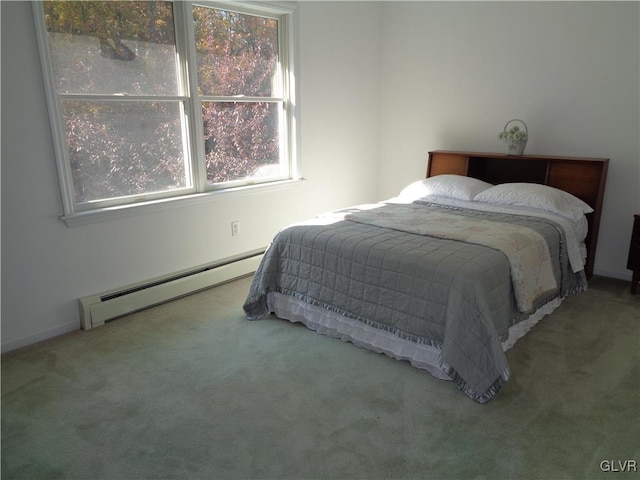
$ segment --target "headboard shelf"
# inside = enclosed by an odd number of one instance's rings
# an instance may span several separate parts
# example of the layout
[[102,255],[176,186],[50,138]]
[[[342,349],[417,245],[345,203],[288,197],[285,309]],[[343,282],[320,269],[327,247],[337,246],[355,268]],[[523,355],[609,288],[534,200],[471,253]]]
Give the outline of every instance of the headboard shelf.
[[609,159],[603,158],[550,156],[534,155],[512,156],[496,153],[452,151],[439,150],[430,152],[427,170],[427,177],[443,174],[454,174],[472,177],[494,184],[520,182],[544,184],[568,192],[584,201],[594,209],[594,213],[587,215],[590,230],[585,241],[587,248],[587,259],[584,270],[588,278],[592,276],[593,269]]

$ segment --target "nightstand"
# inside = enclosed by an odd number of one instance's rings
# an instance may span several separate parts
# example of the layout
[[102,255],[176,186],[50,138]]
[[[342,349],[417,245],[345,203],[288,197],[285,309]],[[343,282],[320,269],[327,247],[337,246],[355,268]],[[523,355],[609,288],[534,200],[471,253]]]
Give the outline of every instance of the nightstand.
[[633,271],[633,275],[631,285],[631,293],[635,295],[640,276],[640,214],[636,214],[634,217],[634,222],[629,252],[627,268]]

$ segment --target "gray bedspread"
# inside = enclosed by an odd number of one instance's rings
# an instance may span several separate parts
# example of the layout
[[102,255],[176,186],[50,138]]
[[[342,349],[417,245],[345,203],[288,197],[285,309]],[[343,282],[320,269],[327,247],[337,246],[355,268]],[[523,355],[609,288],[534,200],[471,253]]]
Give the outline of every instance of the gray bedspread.
[[[253,321],[268,316],[267,295],[271,291],[285,294],[389,332],[410,341],[432,345],[441,349],[441,366],[467,396],[481,403],[489,401],[509,378],[510,373],[501,343],[508,335],[508,327],[529,316],[517,309],[507,257],[501,252],[489,247],[368,224],[366,214],[360,218],[352,210],[343,212],[350,219],[290,226],[278,233],[265,255],[254,277],[244,308],[247,318]],[[505,222],[533,229],[546,239],[558,288],[537,299],[534,306],[538,308],[554,298],[587,289],[584,272],[573,273],[569,265],[564,232],[556,222],[542,218],[447,208],[449,213],[486,220]],[[416,208],[441,209],[446,207],[430,204],[414,204]],[[383,207],[393,213],[394,204]]]

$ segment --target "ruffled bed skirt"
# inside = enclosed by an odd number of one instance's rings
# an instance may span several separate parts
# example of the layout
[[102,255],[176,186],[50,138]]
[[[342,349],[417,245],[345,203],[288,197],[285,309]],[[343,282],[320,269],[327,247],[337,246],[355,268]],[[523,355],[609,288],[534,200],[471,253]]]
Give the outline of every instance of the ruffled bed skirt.
[[[290,296],[280,293],[272,292],[267,294],[267,303],[270,311],[280,318],[288,320],[295,323],[300,322],[310,329],[327,336],[345,341],[377,353],[382,353],[395,359],[408,361],[414,367],[426,370],[437,378],[445,380],[454,380],[446,372],[446,365],[442,364],[440,353],[441,349],[435,346],[413,342],[396,336],[386,331],[377,329],[362,322],[344,316],[333,311],[309,304]],[[563,298],[558,298],[547,303],[526,319],[510,327],[508,339],[501,343],[504,351],[509,349],[545,316],[553,312],[562,302]]]

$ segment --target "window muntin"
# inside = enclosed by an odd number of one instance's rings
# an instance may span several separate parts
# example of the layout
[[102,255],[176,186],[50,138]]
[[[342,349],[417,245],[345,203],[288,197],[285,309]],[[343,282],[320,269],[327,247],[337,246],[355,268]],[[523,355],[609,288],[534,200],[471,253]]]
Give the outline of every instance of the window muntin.
[[45,77],[49,82],[49,103],[57,139],[56,146],[66,217],[80,212],[244,185],[290,179],[292,170],[290,133],[293,114],[285,74],[290,74],[289,11],[265,5],[269,10],[258,10],[255,3],[246,8],[239,2],[200,2],[196,5],[184,2],[134,2],[54,1],[36,7],[40,26],[39,37],[43,53]]

